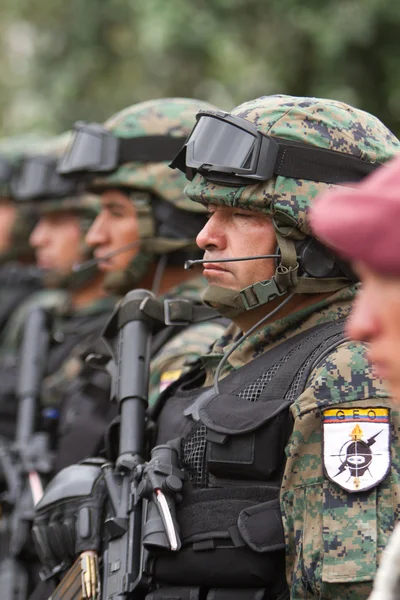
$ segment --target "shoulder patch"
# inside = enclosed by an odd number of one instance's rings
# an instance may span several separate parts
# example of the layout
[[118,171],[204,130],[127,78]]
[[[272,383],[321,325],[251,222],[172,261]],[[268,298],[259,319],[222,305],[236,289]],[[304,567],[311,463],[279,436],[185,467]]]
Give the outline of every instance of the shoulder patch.
[[332,481],[348,492],[358,492],[370,489],[378,485],[388,474],[391,462],[390,457],[390,432],[389,409],[376,407],[366,408],[341,408],[337,408],[324,410],[322,414],[323,428],[323,461],[325,475]]
[[179,378],[183,372],[183,369],[173,369],[175,370],[164,371],[161,375],[160,379],[159,392],[160,393],[165,390],[165,389]]

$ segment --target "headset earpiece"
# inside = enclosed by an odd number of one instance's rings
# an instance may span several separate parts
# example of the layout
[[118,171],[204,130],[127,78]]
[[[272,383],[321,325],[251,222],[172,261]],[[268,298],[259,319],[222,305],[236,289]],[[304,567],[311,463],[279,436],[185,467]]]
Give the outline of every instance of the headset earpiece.
[[[352,282],[357,282],[358,278],[352,269],[350,265],[336,256],[326,247],[314,238],[307,236],[304,240],[294,240],[299,266],[299,275],[320,279],[325,278],[346,277]],[[279,247],[277,247],[277,254],[281,254]],[[276,264],[278,265],[280,260],[276,258]]]

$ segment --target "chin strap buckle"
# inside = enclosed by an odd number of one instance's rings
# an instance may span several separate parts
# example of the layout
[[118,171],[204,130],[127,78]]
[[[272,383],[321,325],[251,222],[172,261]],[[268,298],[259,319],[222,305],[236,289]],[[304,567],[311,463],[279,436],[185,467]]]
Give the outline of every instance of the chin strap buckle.
[[265,304],[277,297],[282,296],[287,293],[287,286],[280,288],[276,279],[276,275],[269,280],[258,282],[242,290],[239,295],[242,299],[245,310],[249,310]]

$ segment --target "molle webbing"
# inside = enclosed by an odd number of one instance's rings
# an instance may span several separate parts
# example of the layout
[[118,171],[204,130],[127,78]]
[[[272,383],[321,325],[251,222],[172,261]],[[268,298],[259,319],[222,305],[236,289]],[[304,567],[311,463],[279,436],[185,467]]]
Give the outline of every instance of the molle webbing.
[[[324,323],[290,338],[225,378],[219,384],[220,394],[216,395],[212,393],[198,406],[199,417],[203,424],[212,430],[230,435],[246,433],[259,428],[264,423],[289,406],[302,391],[319,355],[324,353],[326,347],[333,348],[344,340],[344,319],[330,323]],[[242,401],[250,395],[252,404],[250,412],[248,403]]]

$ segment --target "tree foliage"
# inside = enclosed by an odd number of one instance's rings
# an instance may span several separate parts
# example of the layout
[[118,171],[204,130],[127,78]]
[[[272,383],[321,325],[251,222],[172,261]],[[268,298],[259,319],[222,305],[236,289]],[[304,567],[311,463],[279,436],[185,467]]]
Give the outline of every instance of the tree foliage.
[[82,0],[2,0],[0,11],[0,107],[3,117],[2,133],[7,134],[40,128],[57,132],[67,128],[77,119],[101,121],[123,107],[145,99],[167,96],[190,96],[208,100],[228,110],[241,102],[264,94],[283,93],[329,97],[346,101],[377,115],[395,132],[400,133],[400,3],[390,0],[236,0]]

